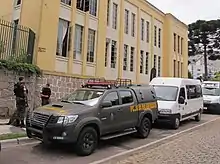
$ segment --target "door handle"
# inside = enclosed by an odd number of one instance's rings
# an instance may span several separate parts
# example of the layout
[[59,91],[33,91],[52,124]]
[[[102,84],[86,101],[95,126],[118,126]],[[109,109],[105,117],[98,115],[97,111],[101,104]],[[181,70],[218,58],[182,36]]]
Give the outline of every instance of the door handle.
[[185,105],[187,105],[187,102],[185,102]]
[[124,110],[120,108],[119,110],[118,108],[118,112],[120,112]]

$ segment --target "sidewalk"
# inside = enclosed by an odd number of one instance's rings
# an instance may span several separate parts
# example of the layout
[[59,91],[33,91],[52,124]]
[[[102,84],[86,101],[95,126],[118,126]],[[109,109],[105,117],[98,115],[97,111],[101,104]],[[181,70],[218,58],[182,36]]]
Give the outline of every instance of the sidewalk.
[[8,136],[8,139],[15,138],[19,136],[25,136],[25,128],[21,128],[10,125],[5,125],[10,121],[7,119],[0,119],[0,140],[7,139]]

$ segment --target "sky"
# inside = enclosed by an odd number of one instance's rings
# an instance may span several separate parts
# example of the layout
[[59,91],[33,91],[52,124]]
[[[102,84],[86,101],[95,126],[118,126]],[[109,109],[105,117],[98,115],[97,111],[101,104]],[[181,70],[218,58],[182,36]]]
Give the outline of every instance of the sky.
[[161,10],[166,13],[171,13],[183,22],[187,24],[189,24],[196,21],[197,20],[201,19],[203,20],[220,19],[220,0],[146,0],[148,1]]

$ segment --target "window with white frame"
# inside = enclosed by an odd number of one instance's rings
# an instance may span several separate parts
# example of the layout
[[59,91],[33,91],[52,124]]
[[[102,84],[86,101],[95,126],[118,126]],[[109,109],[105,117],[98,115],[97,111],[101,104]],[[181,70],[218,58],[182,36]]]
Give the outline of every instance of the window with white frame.
[[180,61],[178,61],[177,64],[177,77],[180,77]]
[[130,71],[133,72],[134,70],[134,58],[135,48],[133,47],[131,47],[130,52]]
[[126,71],[128,67],[128,45],[124,44],[124,51],[123,64],[123,70]]
[[173,42],[174,40],[173,44],[174,48],[174,52],[176,52],[176,33],[174,33],[173,36]]
[[157,68],[157,64],[156,66],[157,62],[157,57],[158,56],[154,55],[154,59],[153,66],[155,68]]
[[161,76],[161,58],[162,57],[158,56],[158,76]]
[[83,28],[84,30],[83,26],[76,24],[75,27],[75,32],[74,47],[74,59],[80,60],[82,59],[81,57],[82,53],[83,37]]
[[146,52],[145,61],[145,74],[148,74],[149,73],[148,68],[149,70],[149,64],[148,66],[149,60],[149,54],[150,53]]
[[145,19],[141,18],[141,40],[144,41],[144,20]]
[[109,49],[110,41],[111,40],[107,38],[106,41],[105,54],[105,67],[109,66],[108,65]]
[[157,46],[157,26],[154,26],[154,46]]
[[125,21],[125,27],[124,28],[125,34],[128,34],[129,28],[129,12],[126,8],[125,11],[125,19],[124,17]]
[[181,61],[181,77],[183,77],[183,63]]
[[183,53],[183,38],[181,38],[181,56]]
[[117,22],[118,16],[117,18],[118,14],[118,5],[115,3],[113,3],[113,11],[112,18],[113,16],[112,21],[112,27],[113,29],[117,29]]
[[109,27],[110,21],[110,0],[108,0],[107,5],[107,24]]
[[158,31],[158,47],[161,48],[161,28],[159,28]]
[[89,5],[89,13],[94,16],[97,16],[97,0],[90,0]]
[[144,52],[145,51],[141,50],[140,55],[140,73],[143,73],[144,61]]
[[15,5],[20,5],[22,0],[16,0],[15,3]]
[[71,6],[71,1],[73,0],[61,0],[61,2],[70,6]]
[[88,34],[88,47],[87,58],[87,62],[92,62],[92,64],[95,60],[95,32],[96,34],[95,30],[89,29]]
[[82,11],[84,11],[84,0],[77,0],[76,3],[76,8]]
[[150,25],[149,21],[146,21],[146,42],[149,43],[150,37]]
[[111,68],[116,68],[117,58],[117,42],[113,40],[112,39],[111,52]]
[[67,57],[68,51],[68,42],[69,38],[68,40],[69,34],[69,26],[70,22],[62,19],[59,19],[58,30],[57,42],[57,46],[56,55],[59,56]]
[[180,36],[178,34],[177,40],[178,38],[177,43],[177,50],[179,54],[180,52]]
[[134,37],[135,37],[135,28],[136,20],[136,16],[133,12],[132,14],[132,18],[131,27],[131,36]]
[[176,77],[176,60],[174,60],[173,63],[173,76]]

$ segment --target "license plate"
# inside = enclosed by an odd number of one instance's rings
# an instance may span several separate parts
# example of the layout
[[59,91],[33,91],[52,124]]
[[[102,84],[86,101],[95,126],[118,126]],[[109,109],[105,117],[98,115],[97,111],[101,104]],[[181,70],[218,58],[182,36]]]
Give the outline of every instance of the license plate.
[[207,107],[202,108],[205,110],[207,110]]

